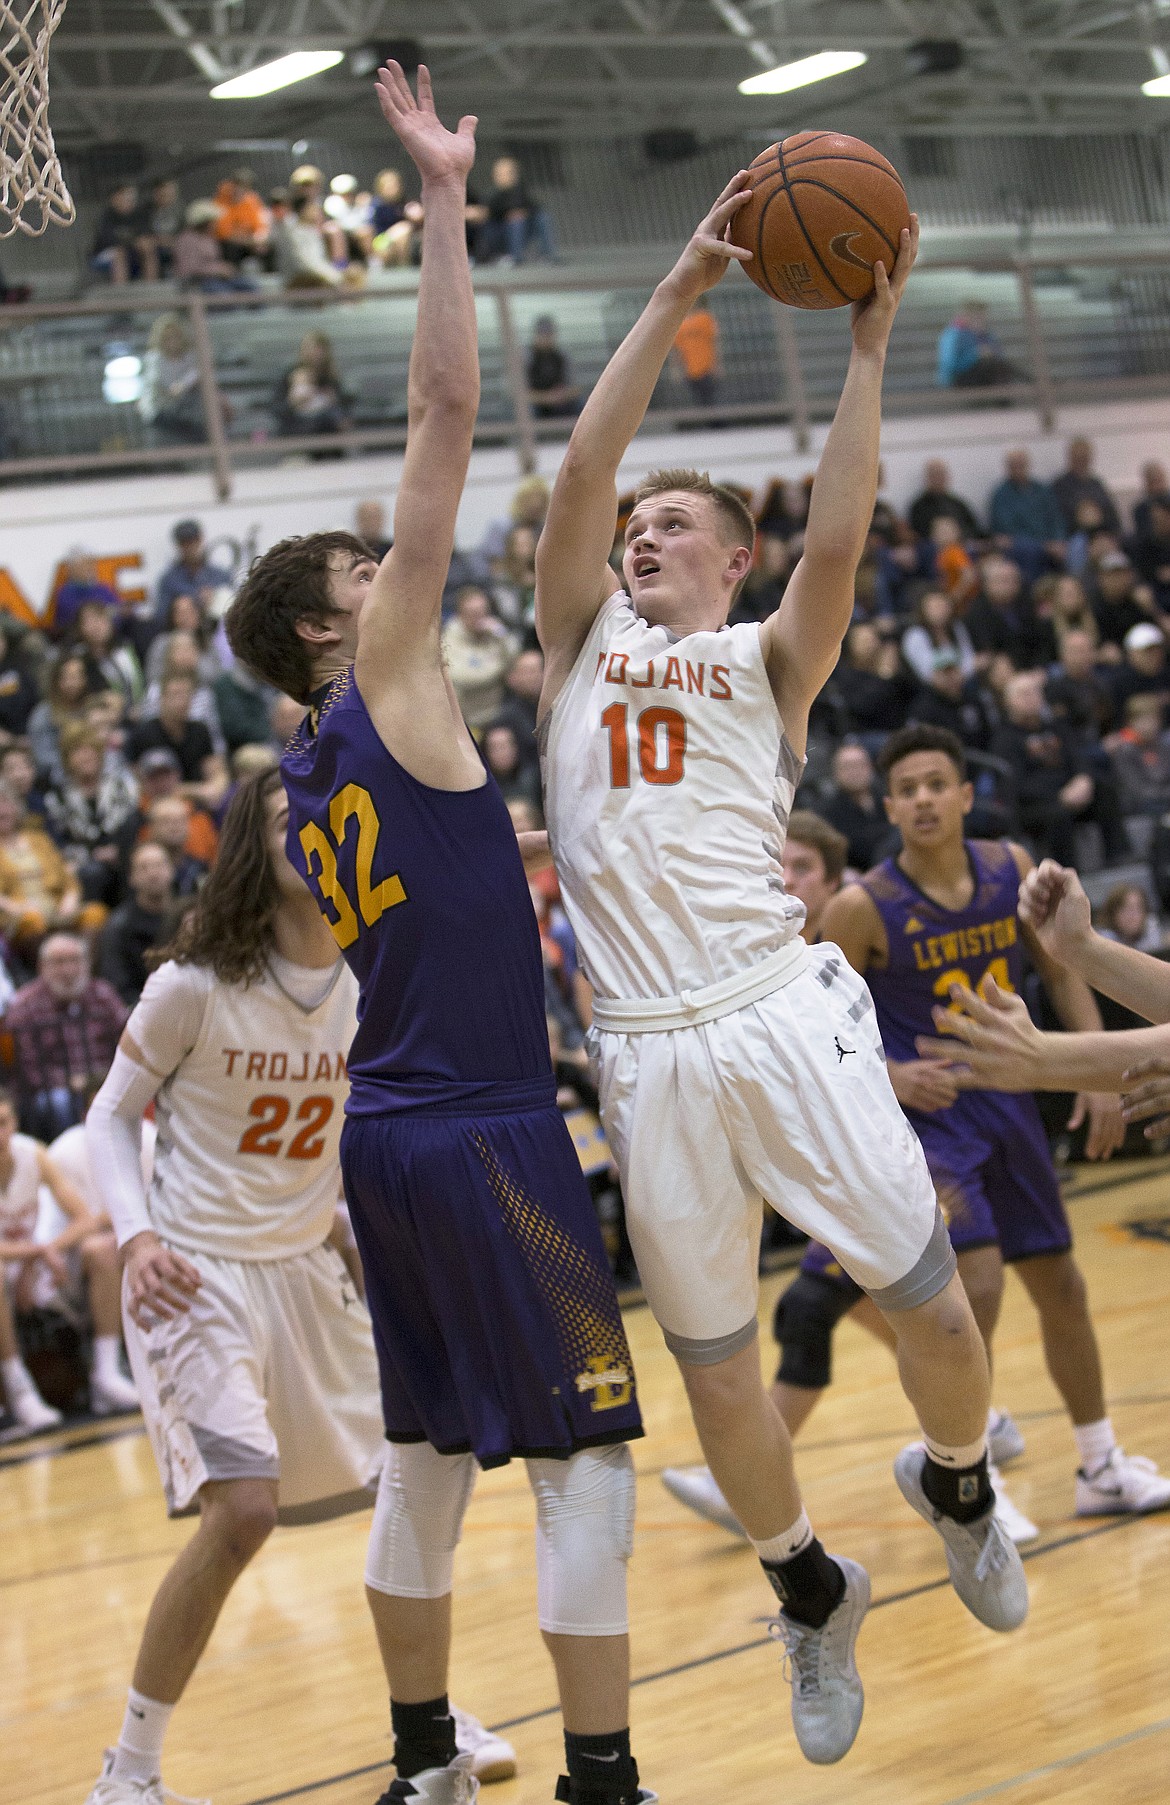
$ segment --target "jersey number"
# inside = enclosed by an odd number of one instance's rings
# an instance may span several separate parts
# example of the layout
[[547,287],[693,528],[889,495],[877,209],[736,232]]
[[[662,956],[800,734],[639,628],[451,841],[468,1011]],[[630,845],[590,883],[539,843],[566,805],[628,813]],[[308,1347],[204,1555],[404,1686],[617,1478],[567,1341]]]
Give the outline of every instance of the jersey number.
[[[958,1008],[950,1000],[951,989],[956,985],[969,989],[973,988],[970,977],[964,970],[956,968],[942,973],[933,986],[934,994],[946,1001],[951,1008]],[[991,976],[1002,991],[1014,992],[1014,986],[1011,981],[1007,958],[999,957],[990,962],[983,976]]]
[[[682,781],[687,741],[686,719],[677,709],[652,705],[641,711],[636,720],[639,769],[643,780],[653,785],[676,785]],[[601,723],[609,735],[611,789],[628,788],[630,784],[630,752],[627,704],[615,702],[601,714]]]
[[294,1119],[304,1125],[295,1133],[285,1150],[280,1133],[290,1116],[291,1104],[288,1098],[277,1094],[254,1098],[248,1113],[254,1120],[253,1125],[244,1131],[238,1147],[238,1152],[269,1157],[283,1157],[298,1160],[313,1160],[320,1157],[325,1147],[323,1132],[334,1112],[334,1099],[329,1096],[311,1096],[303,1099]]
[[[372,869],[381,825],[370,792],[350,782],[333,797],[329,809],[329,826],[337,849],[345,842],[351,816],[358,824],[355,869],[357,908],[366,927],[374,925],[386,910],[406,901],[406,893],[397,873],[373,886]],[[355,942],[360,931],[357,913],[340,880],[334,848],[317,822],[309,822],[298,834],[310,877],[315,876],[323,902],[331,904],[336,916],[333,920],[323,907],[322,912],[339,947],[343,951]]]

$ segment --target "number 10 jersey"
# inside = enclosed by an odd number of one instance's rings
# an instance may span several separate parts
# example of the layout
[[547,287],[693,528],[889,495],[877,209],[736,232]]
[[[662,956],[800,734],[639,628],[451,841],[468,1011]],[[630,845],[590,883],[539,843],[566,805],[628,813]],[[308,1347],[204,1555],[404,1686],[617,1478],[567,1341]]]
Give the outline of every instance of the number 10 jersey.
[[680,636],[638,618],[624,592],[610,597],[541,729],[546,818],[560,883],[585,970],[601,997],[667,998],[741,974],[796,938],[804,918],[803,905],[783,889],[782,858],[789,814],[802,767],[779,718],[755,623]]

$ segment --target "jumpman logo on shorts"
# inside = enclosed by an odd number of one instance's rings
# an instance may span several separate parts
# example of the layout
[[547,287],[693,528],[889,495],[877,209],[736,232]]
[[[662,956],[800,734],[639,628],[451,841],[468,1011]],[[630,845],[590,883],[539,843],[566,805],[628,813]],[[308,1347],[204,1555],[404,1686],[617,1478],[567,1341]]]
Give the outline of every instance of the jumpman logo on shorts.
[[843,1063],[844,1057],[851,1054],[855,1054],[856,1050],[851,1048],[843,1047],[836,1035],[834,1042],[838,1057],[839,1063]]

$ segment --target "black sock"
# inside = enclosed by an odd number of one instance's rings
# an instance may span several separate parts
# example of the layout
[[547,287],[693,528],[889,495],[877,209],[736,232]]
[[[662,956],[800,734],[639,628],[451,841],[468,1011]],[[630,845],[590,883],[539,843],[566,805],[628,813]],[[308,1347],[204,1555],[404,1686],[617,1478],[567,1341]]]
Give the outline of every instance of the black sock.
[[454,1760],[457,1752],[454,1720],[450,1713],[447,1694],[431,1701],[414,1704],[403,1704],[391,1699],[391,1715],[395,1746],[394,1760],[398,1776],[406,1780],[427,1769],[446,1767]]
[[636,1801],[639,1793],[638,1767],[631,1754],[629,1732],[628,1728],[606,1734],[580,1735],[564,1731],[568,1786],[559,1788],[556,1797],[570,1801],[570,1805],[618,1805],[618,1801]]
[[993,1496],[988,1469],[988,1458],[986,1452],[974,1466],[960,1469],[951,1469],[936,1462],[927,1450],[922,1475],[922,1488],[929,1502],[942,1514],[964,1525],[983,1515],[992,1504]]
[[780,1601],[785,1615],[814,1629],[821,1628],[844,1594],[846,1582],[843,1570],[826,1552],[818,1538],[814,1537],[807,1547],[786,1561],[775,1563],[761,1563]]

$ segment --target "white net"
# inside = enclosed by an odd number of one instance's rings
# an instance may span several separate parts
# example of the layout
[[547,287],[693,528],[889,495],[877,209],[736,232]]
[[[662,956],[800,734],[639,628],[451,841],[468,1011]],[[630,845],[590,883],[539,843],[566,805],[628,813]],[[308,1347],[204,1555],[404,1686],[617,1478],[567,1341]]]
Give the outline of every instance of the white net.
[[75,207],[63,178],[49,123],[48,53],[50,40],[63,14],[67,0],[0,0],[0,239],[21,231],[33,237],[42,234],[50,223],[69,226],[75,218]]

